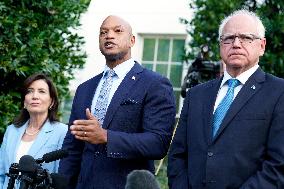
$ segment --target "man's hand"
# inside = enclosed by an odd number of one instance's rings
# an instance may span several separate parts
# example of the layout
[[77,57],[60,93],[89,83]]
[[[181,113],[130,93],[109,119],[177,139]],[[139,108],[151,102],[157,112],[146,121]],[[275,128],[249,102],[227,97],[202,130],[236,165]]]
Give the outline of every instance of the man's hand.
[[89,109],[87,107],[86,112],[86,114],[87,120],[75,120],[71,126],[70,128],[71,132],[75,137],[77,139],[89,142],[93,144],[100,144],[107,143],[107,130],[103,129],[95,116],[91,113]]

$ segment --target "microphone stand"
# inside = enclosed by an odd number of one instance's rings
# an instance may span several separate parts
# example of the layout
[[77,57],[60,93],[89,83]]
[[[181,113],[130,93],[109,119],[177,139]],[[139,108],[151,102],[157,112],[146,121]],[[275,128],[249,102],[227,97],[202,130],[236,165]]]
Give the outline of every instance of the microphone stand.
[[5,175],[7,175],[9,178],[10,176],[8,184],[7,189],[13,189],[14,187],[15,181],[18,176],[19,172],[18,168],[18,164],[16,163],[12,163],[9,169],[9,173]]
[[[30,189],[30,186],[33,181],[34,180],[25,174],[23,174],[22,176],[21,174],[21,179],[20,188],[18,189]],[[33,186],[32,188],[34,188]]]

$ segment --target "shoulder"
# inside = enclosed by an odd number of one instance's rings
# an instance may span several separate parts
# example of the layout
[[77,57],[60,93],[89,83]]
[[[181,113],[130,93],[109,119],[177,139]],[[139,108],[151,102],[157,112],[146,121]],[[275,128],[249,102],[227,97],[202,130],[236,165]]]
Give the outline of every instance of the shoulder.
[[152,78],[152,80],[160,79],[165,78],[165,77],[158,73],[151,70],[146,69],[148,68],[143,68],[143,73],[144,75],[150,77],[148,78]]
[[13,124],[12,124],[8,126],[5,133],[12,133],[19,130],[21,127],[17,127]]
[[210,88],[215,87],[220,84],[221,81],[220,78],[215,78],[217,79],[210,80],[206,82],[199,84],[195,86],[190,89],[191,92],[202,92],[206,91]]
[[[10,125],[6,128],[6,130],[4,134],[3,142],[7,141],[6,142],[7,144],[8,140],[10,142],[15,139],[15,137],[17,138],[20,131],[20,129],[25,129],[21,127],[19,128],[14,126],[16,125],[12,124]],[[1,144],[1,140],[0,142]]]
[[142,69],[141,76],[142,80],[146,81],[146,83],[158,83],[163,82],[170,83],[169,79],[166,77],[158,73],[143,67],[143,66],[140,65]]
[[76,91],[85,90],[85,89],[89,89],[99,82],[103,74],[104,73],[100,73],[100,74],[93,77],[82,83],[78,86]]
[[193,101],[195,101],[195,99],[203,99],[207,98],[212,95],[215,95],[215,92],[217,92],[222,79],[223,78],[215,78],[217,79],[210,80],[203,83],[197,85],[189,89],[186,94],[186,99],[194,99]]
[[271,74],[267,73],[266,72],[266,77],[267,81],[275,84],[276,85],[284,86],[284,79],[282,78],[280,78]]

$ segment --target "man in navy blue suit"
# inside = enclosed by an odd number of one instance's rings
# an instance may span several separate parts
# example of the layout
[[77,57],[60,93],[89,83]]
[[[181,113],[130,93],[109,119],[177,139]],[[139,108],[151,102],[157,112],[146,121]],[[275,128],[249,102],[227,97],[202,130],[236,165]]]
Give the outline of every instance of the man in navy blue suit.
[[69,180],[69,188],[86,189],[124,189],[127,175],[133,170],[140,169],[146,169],[154,173],[154,164],[153,160],[163,158],[167,153],[171,138],[175,119],[175,100],[172,87],[168,79],[144,68],[131,58],[131,48],[135,42],[135,38],[132,34],[131,26],[124,20],[116,16],[108,16],[103,22],[100,28],[99,41],[101,53],[105,56],[106,64],[104,72],[85,82],[78,87],[74,99],[70,118],[69,122],[70,128],[64,141],[63,148],[69,150],[69,156],[60,162],[59,173],[64,174]]
[[280,189],[284,188],[284,80],[263,72],[258,63],[260,57],[264,54],[266,42],[265,35],[265,29],[260,19],[252,12],[239,9],[223,20],[219,28],[220,50],[221,57],[226,66],[223,77],[195,86],[187,92],[176,133],[170,149],[168,162],[169,189]]

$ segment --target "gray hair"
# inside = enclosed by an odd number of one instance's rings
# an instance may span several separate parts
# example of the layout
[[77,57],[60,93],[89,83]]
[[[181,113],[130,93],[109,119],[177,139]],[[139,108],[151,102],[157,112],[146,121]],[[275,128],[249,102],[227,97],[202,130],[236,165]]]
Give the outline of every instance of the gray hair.
[[245,15],[249,16],[254,19],[257,25],[257,32],[259,36],[259,37],[264,38],[265,36],[265,28],[259,16],[257,16],[254,12],[243,9],[239,10],[237,10],[232,13],[228,16],[224,18],[221,22],[220,26],[219,27],[219,39],[218,37],[219,41],[222,34],[224,27],[231,18],[238,15]]

